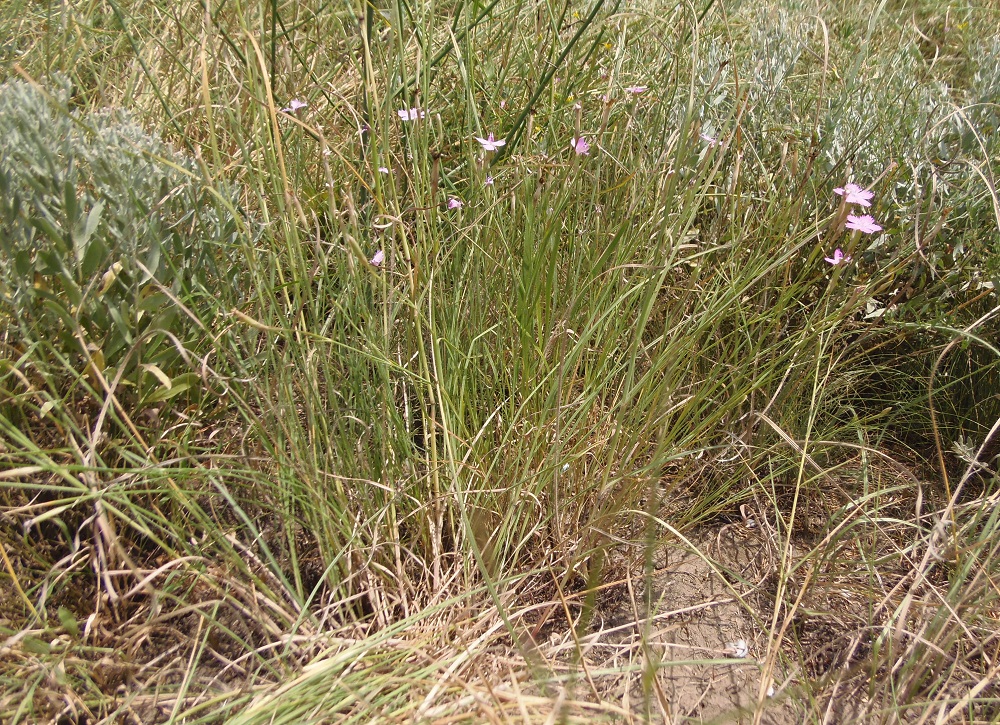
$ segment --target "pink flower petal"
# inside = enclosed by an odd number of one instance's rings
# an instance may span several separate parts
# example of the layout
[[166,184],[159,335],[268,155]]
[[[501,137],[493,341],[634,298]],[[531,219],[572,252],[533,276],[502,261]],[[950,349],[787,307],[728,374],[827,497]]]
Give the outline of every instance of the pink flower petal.
[[849,255],[844,255],[843,251],[839,248],[837,248],[834,253],[832,258],[828,257],[823,259],[830,264],[836,266],[843,264],[848,264],[852,261],[852,257]]
[[854,215],[847,215],[846,228],[859,231],[866,234],[870,234],[882,231],[883,227],[877,224],[874,218],[869,215],[858,216]]
[[291,99],[289,106],[282,109],[281,110],[286,113],[294,113],[303,108],[307,107],[307,102],[302,101],[298,99]]
[[505,146],[506,142],[504,139],[495,139],[494,134],[493,133],[489,133],[487,138],[474,137],[483,147],[485,151],[492,152],[496,151],[501,147]]
[[857,204],[864,207],[870,207],[874,192],[862,188],[856,184],[852,183],[848,183],[845,187],[839,187],[834,189],[835,193],[844,197],[847,204]]

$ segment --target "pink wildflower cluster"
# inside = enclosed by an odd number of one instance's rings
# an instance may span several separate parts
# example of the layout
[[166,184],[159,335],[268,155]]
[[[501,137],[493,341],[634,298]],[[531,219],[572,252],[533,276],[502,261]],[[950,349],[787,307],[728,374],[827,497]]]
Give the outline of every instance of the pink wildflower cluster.
[[[870,207],[874,195],[873,191],[865,189],[854,183],[849,183],[842,187],[835,188],[834,192],[844,198],[844,203],[860,206],[866,208]],[[847,214],[845,228],[864,234],[875,234],[883,229],[871,215],[863,215]],[[851,255],[845,255],[841,249],[837,248],[834,252],[832,257],[824,257],[825,261],[833,266],[848,265],[852,260]]]

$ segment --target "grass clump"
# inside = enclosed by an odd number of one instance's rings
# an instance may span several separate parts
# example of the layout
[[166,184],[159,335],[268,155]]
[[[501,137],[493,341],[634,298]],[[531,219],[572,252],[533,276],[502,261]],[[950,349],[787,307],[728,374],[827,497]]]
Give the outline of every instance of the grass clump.
[[[995,474],[998,206],[994,180],[995,63],[985,54],[996,13],[951,2],[873,8],[775,1],[750,7],[594,3],[401,4],[381,6],[66,3],[63,25],[29,26],[34,6],[0,11],[0,26],[19,39],[0,86],[0,240],[5,322],[0,487],[5,579],[1,720],[278,722],[735,717],[753,721],[990,720],[996,709]],[[736,698],[688,697],[678,682],[703,667],[738,678]],[[712,610],[726,613],[716,628],[683,642],[653,624]],[[670,577],[688,570],[722,588],[677,594],[690,607],[657,602]]]

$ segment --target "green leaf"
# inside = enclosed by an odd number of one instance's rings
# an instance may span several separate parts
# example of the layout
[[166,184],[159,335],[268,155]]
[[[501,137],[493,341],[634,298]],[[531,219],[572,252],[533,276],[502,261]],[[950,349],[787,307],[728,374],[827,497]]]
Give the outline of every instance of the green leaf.
[[40,215],[33,215],[30,219],[30,224],[51,240],[57,243],[61,248],[65,247],[65,241],[63,236],[52,222],[44,216]]
[[141,284],[147,282],[151,277],[155,277],[156,272],[159,266],[161,251],[160,244],[154,243],[148,253],[144,261],[144,265],[148,272],[144,274]]
[[40,249],[38,253],[38,259],[41,264],[38,271],[47,275],[54,275],[61,274],[63,270],[61,259],[57,252],[51,249]]
[[97,202],[88,214],[83,234],[83,243],[86,244],[94,234],[100,221],[104,206],[104,201],[102,200]]
[[[140,311],[147,312],[152,312],[160,310],[161,308],[170,303],[170,298],[161,292],[154,292],[145,296],[142,296],[137,306]],[[146,287],[143,293],[145,295],[146,290],[151,290],[156,288]]]
[[38,638],[31,636],[27,636],[22,639],[23,648],[30,653],[40,655],[48,655],[51,650],[49,644]]
[[15,257],[14,264],[15,272],[19,277],[26,278],[30,275],[32,264],[31,266],[32,256],[28,250],[20,250]]
[[131,319],[127,302],[123,300],[121,304],[123,310],[111,305],[107,305],[107,311],[114,322],[117,334],[128,346],[133,344],[132,326],[130,323]]
[[[43,306],[51,312],[61,320],[68,330],[74,329],[76,325],[76,321],[64,304],[64,301],[60,299],[47,290],[37,290],[36,293],[41,298]],[[71,339],[74,339],[71,335]]]
[[64,209],[67,223],[72,226],[76,223],[78,214],[76,192],[75,185],[68,174],[64,186]]
[[63,606],[60,606],[57,613],[59,621],[68,634],[76,638],[79,634],[79,627],[75,617],[70,610]]
[[106,247],[102,241],[98,239],[91,243],[87,244],[81,266],[82,279],[87,280],[101,267],[107,253]]
[[200,380],[200,376],[196,373],[185,373],[174,378],[172,382],[172,387],[168,389],[162,387],[157,389],[148,396],[143,401],[146,405],[164,401],[171,399],[193,388]]

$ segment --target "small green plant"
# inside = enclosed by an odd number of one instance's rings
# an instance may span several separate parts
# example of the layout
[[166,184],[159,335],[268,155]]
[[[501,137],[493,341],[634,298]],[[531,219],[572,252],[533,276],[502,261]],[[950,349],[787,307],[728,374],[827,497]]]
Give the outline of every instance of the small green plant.
[[0,254],[0,295],[5,315],[15,322],[24,346],[35,342],[49,353],[48,357],[92,378],[111,367],[126,385],[135,384],[140,401],[148,405],[188,390],[197,376],[183,370],[184,349],[192,342],[197,327],[179,305],[205,294],[225,269],[227,243],[237,232],[237,219],[198,184],[195,163],[144,131],[122,111],[73,114],[66,110],[70,90],[64,86],[53,97],[26,82],[16,81],[0,86]]

